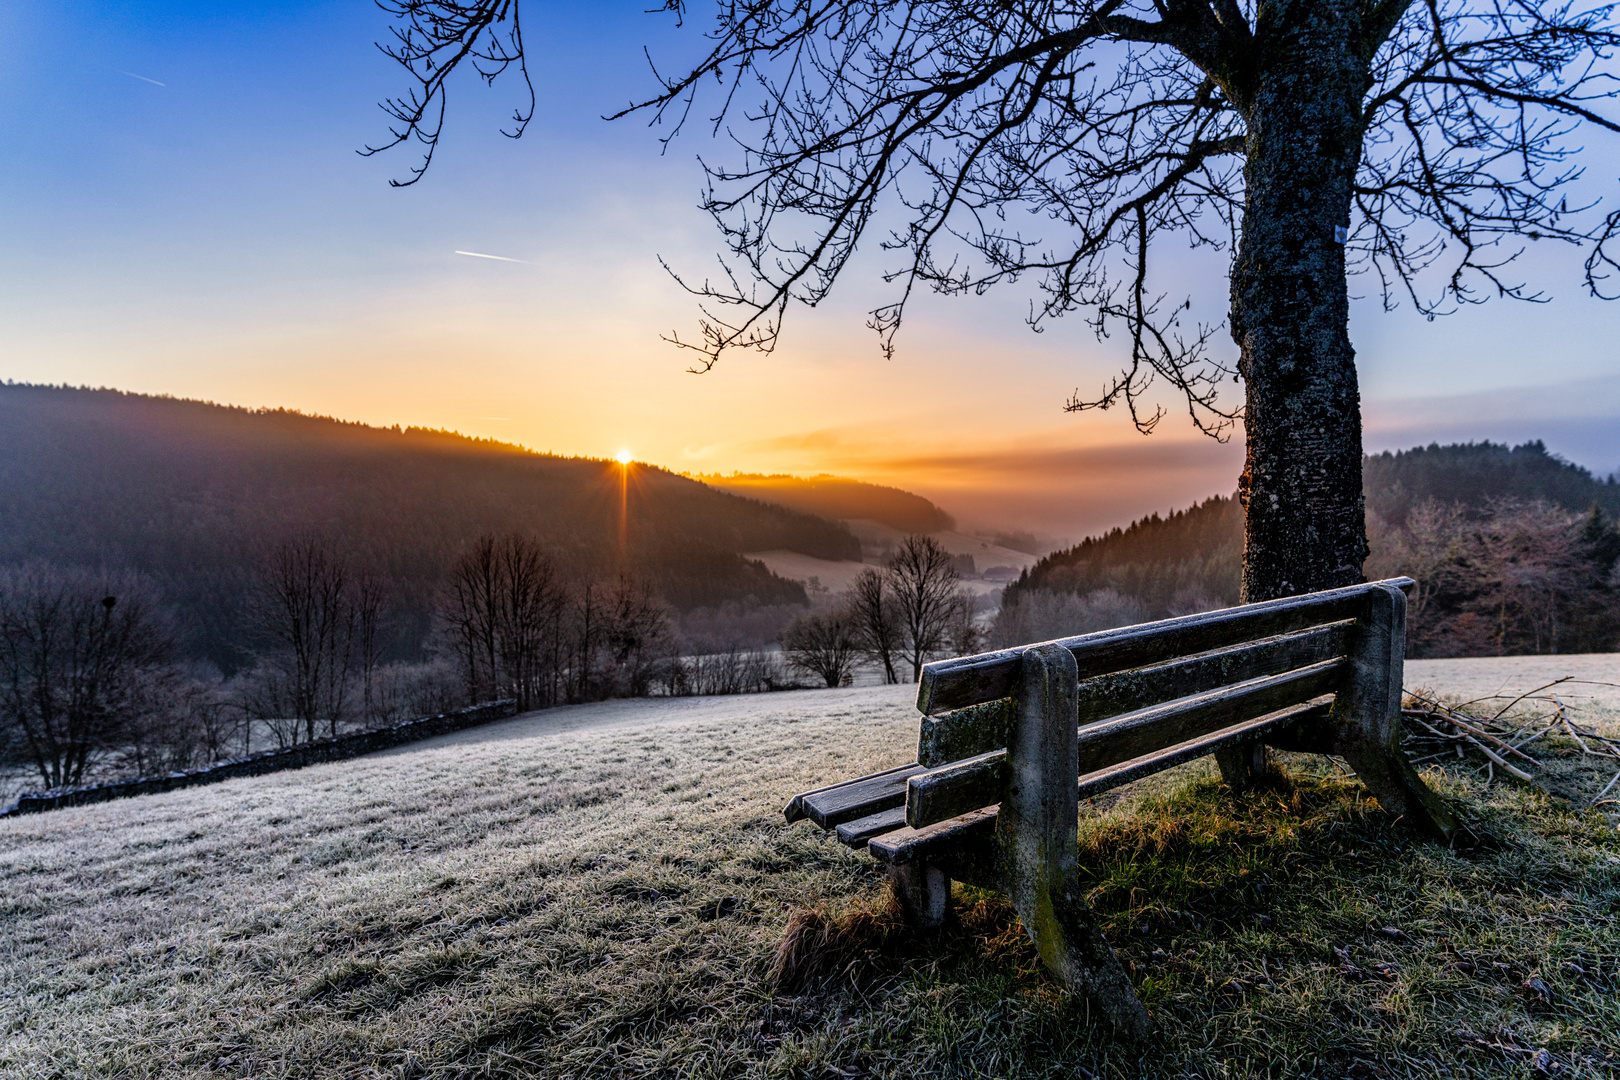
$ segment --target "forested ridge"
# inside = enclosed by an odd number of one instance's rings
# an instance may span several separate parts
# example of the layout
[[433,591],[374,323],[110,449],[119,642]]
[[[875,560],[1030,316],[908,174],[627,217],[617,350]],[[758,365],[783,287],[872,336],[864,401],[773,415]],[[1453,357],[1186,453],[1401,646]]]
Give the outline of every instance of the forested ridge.
[[[619,571],[620,466],[610,461],[536,453],[521,447],[423,428],[379,428],[284,410],[253,410],[113,390],[0,384],[0,564],[34,562],[130,570],[150,580],[175,614],[182,651],[230,670],[243,661],[250,646],[245,604],[266,551],[293,537],[317,532],[353,563],[381,577],[390,597],[389,653],[408,656],[422,643],[443,578],[459,552],[480,535],[518,533],[535,538],[572,574],[605,577]],[[639,462],[629,466],[624,568],[644,579],[677,610],[736,602],[803,603],[803,589],[739,553],[780,548],[828,559],[860,558],[858,540],[838,523],[720,490]]]
[[[1515,447],[1487,442],[1429,446],[1366,456],[1364,478],[1370,548],[1368,576],[1410,574],[1421,582],[1412,600],[1409,646],[1414,655],[1487,655],[1514,652],[1606,651],[1620,648],[1620,581],[1616,580],[1620,540],[1620,477],[1600,478],[1533,441]],[[1111,625],[1237,604],[1245,518],[1236,497],[1217,496],[1184,510],[1147,517],[1044,557],[1006,590],[997,643],[1078,633]]]
[[728,474],[693,474],[693,478],[720,489],[765,500],[805,512],[842,520],[863,519],[878,521],[904,533],[932,533],[955,528],[951,515],[924,497],[901,489],[825,474],[809,477],[778,474],[769,475],[734,473]]

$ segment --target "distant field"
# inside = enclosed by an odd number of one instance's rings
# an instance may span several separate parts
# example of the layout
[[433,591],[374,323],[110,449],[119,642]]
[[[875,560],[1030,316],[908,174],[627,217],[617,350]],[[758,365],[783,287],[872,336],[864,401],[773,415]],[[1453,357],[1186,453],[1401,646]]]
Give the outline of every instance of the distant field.
[[[885,888],[868,861],[779,816],[793,791],[911,760],[916,721],[908,686],[711,699],[639,700],[553,710],[372,757],[156,796],[0,822],[0,1077],[33,1077],[888,1076],[1529,1076],[1541,1048],[1566,1076],[1620,1076],[1620,836],[1602,812],[1564,809],[1539,792],[1433,771],[1436,784],[1464,804],[1488,844],[1463,856],[1391,831],[1354,781],[1320,758],[1290,761],[1291,780],[1243,804],[1223,794],[1206,762],[1182,768],[1086,814],[1081,827],[1093,899],[1164,1031],[1154,1047],[1131,1050],[1108,1041],[1041,972],[1008,906],[989,893],[958,891],[959,924],[933,945],[914,942],[884,914]],[[791,912],[873,913],[830,982],[788,995],[771,985],[771,959]]]

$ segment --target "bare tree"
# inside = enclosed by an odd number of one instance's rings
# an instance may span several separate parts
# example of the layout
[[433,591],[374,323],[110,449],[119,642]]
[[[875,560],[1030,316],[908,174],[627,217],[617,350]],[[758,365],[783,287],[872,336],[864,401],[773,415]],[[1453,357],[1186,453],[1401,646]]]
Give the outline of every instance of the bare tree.
[[650,584],[629,574],[620,574],[609,597],[611,620],[605,637],[616,672],[617,691],[634,696],[645,695],[651,683],[653,664],[673,652],[673,635],[667,609],[654,593]]
[[380,580],[374,573],[362,572],[356,575],[353,592],[355,659],[356,674],[362,699],[362,714],[367,725],[374,724],[380,719],[375,690],[376,676],[381,658],[380,634],[385,604],[385,592]]
[[0,573],[0,725],[10,729],[48,788],[78,785],[97,758],[121,747],[155,706],[154,682],[172,646],[144,592],[129,581],[32,565]]
[[869,567],[859,574],[852,586],[846,606],[859,646],[867,658],[882,665],[885,683],[892,684],[899,682],[895,661],[901,649],[902,633],[894,596],[885,573]]
[[821,678],[829,688],[845,685],[860,655],[859,640],[849,615],[843,611],[836,609],[824,612],[811,612],[797,618],[784,630],[781,641],[790,666],[796,670]]
[[272,707],[282,716],[263,718],[295,720],[294,741],[311,741],[323,734],[334,737],[350,706],[348,694],[356,641],[356,608],[352,594],[354,583],[345,559],[324,538],[312,534],[277,545],[266,560],[260,602],[263,628],[279,648],[267,658],[266,689],[275,691],[261,703],[261,710]]
[[497,537],[487,534],[477,538],[452,567],[442,613],[452,628],[457,652],[466,682],[466,697],[471,703],[496,697],[500,665],[498,614],[500,607],[500,564]]
[[906,536],[889,560],[888,577],[900,623],[902,649],[911,666],[913,682],[920,678],[921,666],[947,645],[964,603],[959,577],[950,554],[931,536],[915,534]]
[[[706,305],[693,369],[706,371],[731,347],[773,348],[789,302],[819,303],[872,232],[891,256],[892,296],[870,314],[887,351],[915,288],[968,295],[1028,277],[1041,283],[1031,325],[1082,310],[1099,336],[1118,334],[1130,348],[1118,376],[1094,393],[1073,395],[1071,411],[1124,405],[1145,432],[1165,414],[1149,389],[1162,380],[1200,429],[1222,438],[1241,419],[1248,449],[1240,490],[1247,513],[1242,598],[1250,601],[1358,582],[1367,550],[1362,504],[1359,389],[1348,329],[1348,271],[1375,274],[1387,305],[1407,302],[1431,316],[1494,296],[1541,300],[1508,269],[1527,243],[1544,239],[1585,249],[1585,283],[1592,295],[1612,296],[1620,219],[1572,161],[1579,127],[1614,132],[1616,16],[1608,4],[1449,0],[1082,0],[1078,2],[935,0],[883,3],[753,0],[718,4],[706,56],[659,79],[660,90],[631,108],[680,129],[696,108],[710,130],[736,140],[738,164],[709,166],[705,201],[733,258],[718,279],[689,283]],[[517,5],[506,0],[391,0],[399,26],[391,53],[418,82],[414,94],[391,104],[395,140],[437,145],[448,79],[468,59],[487,81],[525,58]],[[1155,271],[1166,241],[1230,252],[1229,331],[1239,350],[1235,366],[1209,351],[1218,326],[1186,323],[1191,304],[1165,294]],[[1219,395],[1228,378],[1245,382],[1241,405]]]
[[479,538],[454,564],[441,614],[452,630],[470,701],[510,695],[525,710],[555,703],[560,694],[568,594],[557,568],[535,540],[516,535],[499,538],[488,535]]

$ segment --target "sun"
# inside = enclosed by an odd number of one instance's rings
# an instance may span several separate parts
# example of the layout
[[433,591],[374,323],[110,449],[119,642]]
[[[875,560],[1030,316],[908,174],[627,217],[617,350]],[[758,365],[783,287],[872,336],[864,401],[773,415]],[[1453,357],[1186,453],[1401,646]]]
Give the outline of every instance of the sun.
[[631,453],[628,449],[621,449],[615,456],[615,460],[622,465],[627,465],[633,460]]

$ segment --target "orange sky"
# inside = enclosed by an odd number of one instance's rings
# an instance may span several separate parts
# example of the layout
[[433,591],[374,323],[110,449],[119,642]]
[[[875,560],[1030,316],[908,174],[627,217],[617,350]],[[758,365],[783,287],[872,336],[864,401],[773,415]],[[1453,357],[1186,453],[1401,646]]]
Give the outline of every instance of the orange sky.
[[[1023,528],[1070,539],[1235,488],[1242,450],[1195,435],[1174,403],[1159,433],[1143,439],[1120,414],[1064,415],[1066,397],[1100,390],[1120,362],[1116,342],[1098,344],[1077,315],[1035,336],[1022,323],[1034,285],[1024,282],[977,299],[915,298],[894,361],[881,360],[865,312],[894,298],[881,276],[889,257],[866,243],[821,309],[793,308],[777,355],[736,354],[700,378],[659,334],[694,332],[698,307],[659,266],[659,257],[696,280],[714,271],[718,234],[696,205],[701,174],[693,155],[721,152],[697,133],[661,155],[656,131],[600,119],[648,81],[642,44],[664,52],[692,47],[694,34],[627,8],[557,4],[533,42],[540,112],[521,141],[497,133],[512,104],[504,89],[458,96],[448,137],[425,181],[408,189],[387,186],[412,163],[406,153],[364,159],[353,152],[383,132],[375,101],[402,88],[371,45],[387,24],[371,7],[335,3],[231,9],[139,1],[115,13],[50,5],[21,8],[0,39],[0,88],[14,108],[0,112],[0,191],[10,212],[0,216],[0,378],[164,393],[248,406],[281,406],[373,423],[443,427],[563,453],[609,457],[621,449],[676,471],[829,472],[902,486],[933,498],[969,526]],[[1603,472],[1620,467],[1620,306],[1582,298],[1576,256],[1533,253],[1525,271],[1559,299],[1549,306],[1493,303],[1430,324],[1406,311],[1382,314],[1371,282],[1353,280],[1352,330],[1366,399],[1370,450],[1445,439],[1546,439],[1551,449]],[[1226,308],[1225,255],[1169,245],[1159,253],[1159,287],[1195,298],[1187,320],[1221,324]]]

